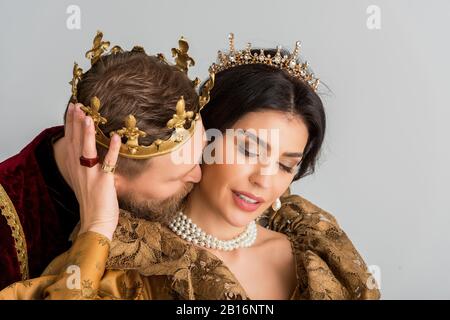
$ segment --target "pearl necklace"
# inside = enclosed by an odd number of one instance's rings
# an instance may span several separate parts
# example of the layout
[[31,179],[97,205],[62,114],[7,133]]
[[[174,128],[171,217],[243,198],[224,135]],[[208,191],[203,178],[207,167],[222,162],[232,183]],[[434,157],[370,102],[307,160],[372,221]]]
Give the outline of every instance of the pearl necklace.
[[191,243],[207,248],[229,251],[240,248],[250,247],[255,242],[257,235],[257,229],[255,221],[250,222],[247,227],[246,230],[236,237],[230,240],[220,240],[209,234],[207,234],[187,217],[181,210],[176,217],[172,221],[169,225],[169,228],[183,239]]

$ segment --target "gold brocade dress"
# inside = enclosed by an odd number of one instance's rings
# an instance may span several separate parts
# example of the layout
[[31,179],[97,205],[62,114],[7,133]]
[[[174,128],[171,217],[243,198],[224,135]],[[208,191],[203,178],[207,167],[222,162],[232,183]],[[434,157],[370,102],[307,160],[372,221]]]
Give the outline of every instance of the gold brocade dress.
[[[79,236],[70,250],[55,259],[39,278],[19,282],[9,286],[0,292],[0,298],[7,299],[210,299],[250,299],[234,275],[220,259],[208,251],[192,245],[185,241],[161,224],[132,217],[130,213],[121,211],[118,227],[111,242],[97,233],[88,232]],[[265,227],[286,234],[291,242],[296,264],[297,285],[290,299],[380,299],[380,293],[372,276],[367,270],[367,266],[333,216],[300,196],[286,194],[282,199],[282,208],[276,212],[268,210],[258,222]],[[79,267],[81,277],[77,283],[73,266]]]

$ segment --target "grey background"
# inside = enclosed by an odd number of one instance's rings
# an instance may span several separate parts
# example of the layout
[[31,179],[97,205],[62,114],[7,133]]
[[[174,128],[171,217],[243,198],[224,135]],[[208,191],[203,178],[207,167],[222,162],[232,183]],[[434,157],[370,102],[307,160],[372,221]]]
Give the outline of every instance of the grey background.
[[[89,65],[83,54],[89,49],[96,30],[101,28],[106,39],[125,48],[140,44],[152,53],[163,51],[167,56],[181,34],[191,42],[191,55],[197,59],[197,66],[191,75],[203,78],[218,49],[227,49],[227,33],[234,31],[238,48],[250,41],[256,46],[275,46],[279,43],[292,48],[296,39],[303,41],[302,54],[310,63],[316,73],[333,91],[322,94],[328,114],[328,131],[322,157],[316,174],[295,184],[293,190],[335,215],[369,265],[379,266],[383,299],[450,298],[450,276],[449,239],[450,211],[448,183],[450,179],[449,120],[449,59],[450,1],[366,1],[362,0],[268,1],[120,1],[34,1],[0,0],[0,117],[0,161],[16,153],[44,128],[62,123],[63,112],[70,93],[69,82],[74,59],[86,70]],[[70,30],[66,28],[67,6],[77,4],[81,10],[81,30]],[[373,4],[381,8],[381,30],[368,30],[366,8]]]

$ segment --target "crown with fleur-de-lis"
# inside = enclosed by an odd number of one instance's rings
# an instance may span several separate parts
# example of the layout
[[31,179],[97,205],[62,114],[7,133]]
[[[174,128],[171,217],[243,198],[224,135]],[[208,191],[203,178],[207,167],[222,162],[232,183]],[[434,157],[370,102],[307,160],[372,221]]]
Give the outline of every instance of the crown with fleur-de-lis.
[[[110,138],[115,133],[119,135],[125,143],[121,144],[119,154],[124,157],[135,159],[146,159],[171,152],[178,148],[191,138],[195,130],[196,121],[200,119],[200,111],[209,101],[209,95],[214,83],[214,75],[212,72],[209,78],[205,83],[199,98],[199,108],[198,112],[186,111],[185,99],[181,96],[176,105],[176,113],[168,120],[166,126],[170,129],[174,129],[171,135],[167,140],[157,139],[149,146],[140,144],[139,139],[147,136],[147,133],[141,130],[137,126],[137,120],[135,116],[131,114],[124,119],[124,127],[107,135],[102,130],[100,126],[106,123],[107,119],[101,115],[101,101],[96,97],[92,98],[89,106],[82,106],[81,109],[88,115],[92,117],[96,130],[96,142],[102,146],[108,148],[110,144]],[[107,53],[110,43],[109,41],[103,41],[103,33],[98,30],[93,42],[93,47],[86,53],[86,57],[91,61],[91,66],[98,62],[106,54],[121,54],[125,52],[121,47],[115,46]],[[182,36],[179,41],[179,48],[171,48],[172,55],[175,59],[175,67],[187,74],[189,66],[195,66],[195,61],[188,53],[189,46],[187,41]],[[72,70],[73,76],[70,82],[72,93],[71,101],[77,103],[77,93],[78,83],[82,81],[83,71],[75,62]],[[131,52],[136,52],[145,53],[144,47],[138,46],[134,46]],[[159,53],[155,56],[163,63],[169,64],[162,53]],[[197,77],[193,82],[194,87],[198,85],[200,81]]]
[[249,42],[244,50],[236,50],[234,43],[234,33],[229,33],[229,53],[218,52],[217,62],[211,65],[210,69],[210,73],[216,73],[239,65],[256,64],[263,64],[284,70],[294,77],[300,79],[305,82],[316,92],[320,82],[319,78],[315,78],[313,73],[309,71],[309,66],[307,62],[301,63],[298,62],[298,58],[300,51],[301,43],[297,41],[293,52],[288,55],[281,55],[282,47],[278,46],[275,55],[265,54],[263,49],[259,49],[259,53],[254,52]]

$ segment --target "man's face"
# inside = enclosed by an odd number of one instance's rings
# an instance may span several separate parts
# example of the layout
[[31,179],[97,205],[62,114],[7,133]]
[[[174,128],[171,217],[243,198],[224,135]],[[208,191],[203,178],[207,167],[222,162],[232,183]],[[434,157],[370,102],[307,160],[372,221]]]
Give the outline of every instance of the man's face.
[[[132,179],[117,175],[116,184],[120,207],[129,211],[139,217],[144,217],[156,221],[167,223],[180,208],[181,202],[193,187],[193,184],[199,182],[201,178],[200,162],[203,150],[206,144],[205,131],[201,119],[196,122],[195,130],[193,136],[179,148],[171,153],[166,154],[152,158],[149,164],[142,173]],[[179,159],[183,159],[182,163],[176,161]]]

